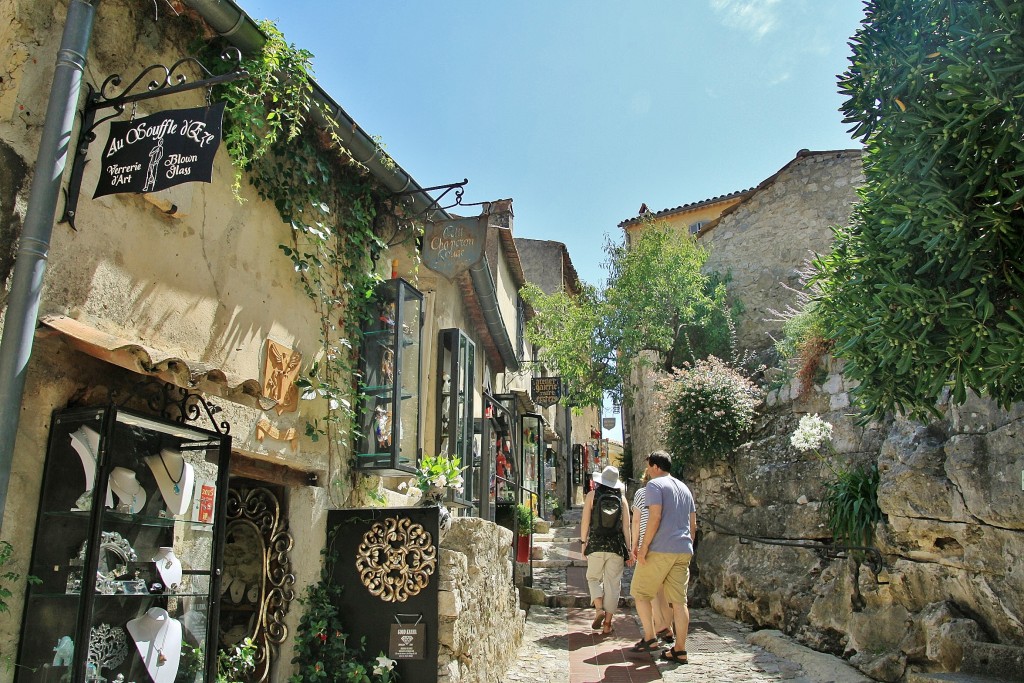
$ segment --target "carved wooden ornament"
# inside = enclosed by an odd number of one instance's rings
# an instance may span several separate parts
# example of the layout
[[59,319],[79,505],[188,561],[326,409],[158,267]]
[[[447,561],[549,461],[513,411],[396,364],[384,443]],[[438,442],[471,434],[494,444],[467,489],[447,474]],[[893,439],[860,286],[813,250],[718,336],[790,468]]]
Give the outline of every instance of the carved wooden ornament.
[[298,391],[295,383],[298,377],[301,363],[301,353],[268,339],[266,343],[266,350],[263,377],[263,391],[264,395],[278,402],[275,408],[278,414],[296,411],[298,402]]

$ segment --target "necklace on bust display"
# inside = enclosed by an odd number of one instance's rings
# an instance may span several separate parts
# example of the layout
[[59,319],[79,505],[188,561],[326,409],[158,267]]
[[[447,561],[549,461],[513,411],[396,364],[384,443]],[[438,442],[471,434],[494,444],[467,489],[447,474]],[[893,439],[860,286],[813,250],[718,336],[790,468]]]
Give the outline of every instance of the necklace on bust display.
[[162,638],[160,644],[154,642],[154,646],[156,646],[157,655],[156,666],[158,667],[162,666],[167,662],[167,658],[163,652],[170,629],[169,625],[165,625],[161,628],[162,634]]
[[180,472],[176,480],[171,474],[164,459],[162,449],[158,454],[159,459],[173,486],[174,493],[178,494],[182,493],[179,485],[185,473],[186,465],[184,458],[182,458],[182,464]]

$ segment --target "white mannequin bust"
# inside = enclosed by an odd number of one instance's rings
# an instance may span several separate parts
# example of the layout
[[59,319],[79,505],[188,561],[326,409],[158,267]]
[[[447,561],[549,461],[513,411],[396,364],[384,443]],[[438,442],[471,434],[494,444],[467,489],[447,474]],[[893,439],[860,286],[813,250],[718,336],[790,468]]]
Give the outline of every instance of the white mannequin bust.
[[194,468],[186,462],[180,452],[167,449],[163,449],[156,455],[146,457],[145,461],[152,471],[162,496],[169,512],[174,515],[183,515],[189,507],[194,486]]
[[170,616],[166,610],[158,607],[152,607],[141,616],[127,622],[126,627],[153,683],[173,683],[177,674],[180,656],[182,636],[182,624]]
[[[98,432],[86,425],[82,425],[70,435],[70,443],[79,455],[84,471],[86,487],[85,493],[93,492],[98,459],[98,451],[100,436]],[[108,507],[113,507],[112,495],[108,489],[106,503]],[[82,501],[82,505],[87,504]]]
[[144,509],[147,498],[144,487],[138,482],[134,471],[123,467],[116,467],[111,470],[108,480],[108,490],[113,492],[117,497],[119,503],[118,507],[123,509],[131,514],[139,513]]
[[160,547],[152,560],[155,564],[163,584],[168,591],[179,589],[183,573],[181,563],[174,553],[173,548],[169,547]]

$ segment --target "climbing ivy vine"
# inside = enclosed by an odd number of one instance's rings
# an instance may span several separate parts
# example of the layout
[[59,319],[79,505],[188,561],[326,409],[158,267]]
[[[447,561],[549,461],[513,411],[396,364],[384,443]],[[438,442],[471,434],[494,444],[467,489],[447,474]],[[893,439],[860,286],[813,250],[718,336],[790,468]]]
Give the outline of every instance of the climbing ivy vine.
[[[291,241],[278,247],[291,262],[303,289],[318,313],[321,351],[307,373],[297,383],[304,399],[324,399],[326,414],[308,421],[305,434],[314,441],[325,439],[332,462],[332,490],[339,485],[334,464],[354,425],[354,385],[356,352],[363,320],[367,316],[373,292],[380,279],[370,255],[385,247],[374,232],[374,219],[387,198],[384,191],[348,153],[337,133],[338,125],[325,105],[315,98],[311,53],[288,43],[272,21],[262,21],[259,27],[268,38],[260,53],[246,58],[242,64],[250,77],[217,87],[215,98],[225,102],[224,144],[236,168],[233,190],[241,202],[242,179],[246,177],[262,198],[272,202],[283,220],[291,226]],[[224,69],[214,57],[219,45],[209,45],[201,52],[211,70]]]

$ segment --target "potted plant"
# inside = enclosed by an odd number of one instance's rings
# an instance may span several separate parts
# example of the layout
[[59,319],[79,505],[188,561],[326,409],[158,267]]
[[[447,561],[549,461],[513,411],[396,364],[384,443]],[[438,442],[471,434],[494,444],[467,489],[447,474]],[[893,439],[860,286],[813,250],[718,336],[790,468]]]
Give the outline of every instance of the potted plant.
[[448,497],[449,492],[459,493],[463,491],[464,481],[462,473],[465,468],[461,466],[461,459],[457,457],[449,457],[443,453],[436,456],[424,455],[421,459],[417,473],[417,486],[422,493],[420,506],[436,506],[439,511],[439,529],[442,540],[452,524],[452,515],[444,503]]
[[449,489],[457,493],[462,493],[464,482],[462,474],[464,469],[461,465],[461,459],[441,454],[436,456],[424,455],[421,460],[417,473],[417,486],[422,491],[424,499],[429,499],[440,506]]
[[531,537],[534,530],[534,516],[532,508],[528,505],[522,504],[516,505],[517,525],[517,543],[516,562],[528,562],[530,558],[531,546]]

